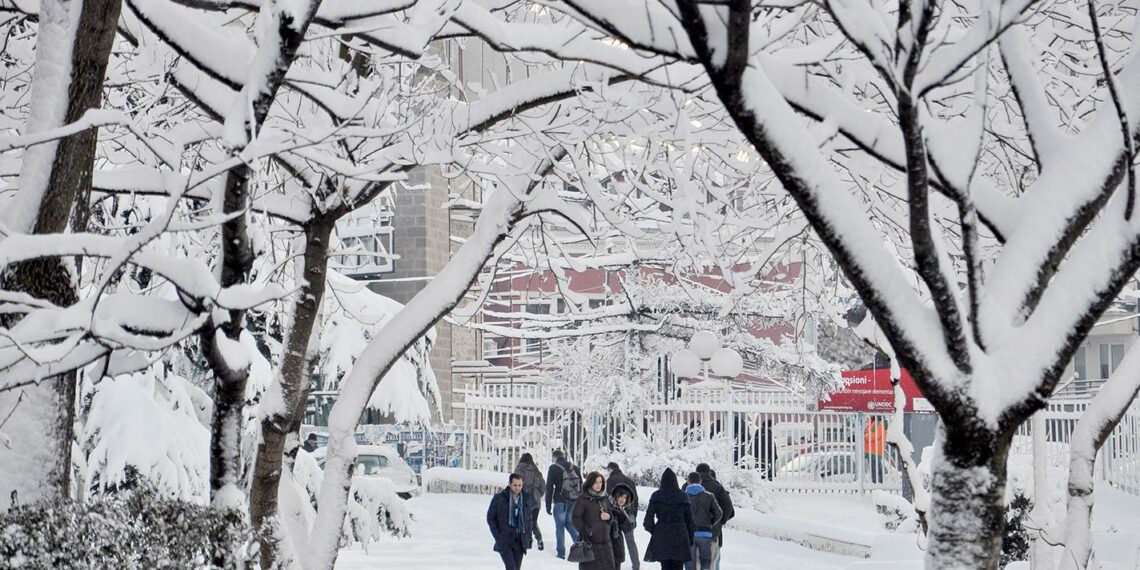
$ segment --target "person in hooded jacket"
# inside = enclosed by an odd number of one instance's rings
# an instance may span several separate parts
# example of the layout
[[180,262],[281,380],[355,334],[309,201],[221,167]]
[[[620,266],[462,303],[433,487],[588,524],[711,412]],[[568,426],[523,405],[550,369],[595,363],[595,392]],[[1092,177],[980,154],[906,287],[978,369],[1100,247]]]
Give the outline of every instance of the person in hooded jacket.
[[718,527],[722,516],[722,511],[714,496],[702,487],[702,476],[696,472],[688,474],[685,492],[688,496],[693,510],[693,514],[695,530],[693,540],[693,559],[686,563],[686,570],[710,570],[718,550],[715,542],[713,529]]
[[677,477],[673,470],[667,468],[662,475],[659,487],[650,498],[642,526],[651,534],[651,539],[646,550],[644,558],[647,562],[660,562],[662,570],[681,570],[684,564],[692,558],[691,546],[695,529],[691,507],[687,496],[679,487]]
[[735,510],[729,493],[716,479],[715,473],[707,463],[699,463],[695,471],[701,475],[704,488],[715,497],[722,511],[722,518],[719,524],[714,527],[714,537],[717,547],[717,551],[714,557],[714,567],[719,570],[723,544],[723,526],[735,516]]
[[[615,514],[615,524],[611,532],[616,569],[620,570],[626,558],[625,546],[627,537],[632,540],[636,525],[635,518],[636,510],[631,515],[633,490],[623,484],[618,484],[610,491],[611,503],[611,512]],[[631,544],[630,550],[635,569],[640,565],[635,544]]]
[[530,510],[530,526],[538,551],[544,550],[542,535],[538,523],[538,518],[541,510],[542,498],[545,492],[546,482],[540,470],[535,463],[530,453],[524,453],[520,458],[519,462],[514,470],[515,474],[522,476],[524,484],[523,492],[528,494]]
[[625,512],[630,519],[628,532],[623,532],[623,542],[627,547],[633,570],[640,570],[640,561],[634,532],[639,502],[635,483],[622,472],[619,465],[615,462],[611,462],[606,466],[609,475],[606,481],[607,492],[613,496],[618,487],[624,487],[629,494],[629,503],[624,507]]
[[579,539],[590,541],[595,557],[593,561],[579,563],[579,570],[616,570],[612,540],[613,525],[616,515],[611,507],[609,495],[606,494],[604,477],[600,473],[595,471],[586,476],[581,493],[575,501],[571,514],[571,519],[579,534]]

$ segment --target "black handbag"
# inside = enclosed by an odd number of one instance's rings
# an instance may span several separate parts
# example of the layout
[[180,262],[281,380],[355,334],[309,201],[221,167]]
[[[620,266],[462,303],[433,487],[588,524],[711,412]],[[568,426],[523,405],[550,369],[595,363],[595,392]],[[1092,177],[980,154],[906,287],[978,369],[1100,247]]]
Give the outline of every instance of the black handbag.
[[592,544],[585,540],[579,540],[571,545],[567,557],[567,561],[573,563],[588,563],[595,561],[595,556]]

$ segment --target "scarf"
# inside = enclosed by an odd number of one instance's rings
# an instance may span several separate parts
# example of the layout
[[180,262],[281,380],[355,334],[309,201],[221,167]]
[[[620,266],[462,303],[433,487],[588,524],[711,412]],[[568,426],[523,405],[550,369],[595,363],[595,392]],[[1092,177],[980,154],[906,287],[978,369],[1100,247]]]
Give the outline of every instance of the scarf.
[[524,527],[526,523],[523,511],[523,494],[520,494],[516,499],[513,494],[508,493],[509,509],[509,527],[520,533],[524,532]]

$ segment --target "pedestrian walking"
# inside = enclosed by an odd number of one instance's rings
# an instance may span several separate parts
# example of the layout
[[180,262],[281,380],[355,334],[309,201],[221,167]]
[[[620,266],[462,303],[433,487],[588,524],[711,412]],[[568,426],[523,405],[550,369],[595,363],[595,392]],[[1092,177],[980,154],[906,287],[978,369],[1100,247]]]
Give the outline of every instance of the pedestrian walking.
[[538,518],[541,510],[542,500],[546,487],[546,482],[530,453],[523,453],[514,471],[523,478],[523,492],[528,495],[530,510],[529,514],[530,518],[529,522],[537,549],[541,552],[544,548],[541,531],[538,524]]
[[722,517],[722,511],[713,494],[707,491],[702,484],[702,474],[695,472],[688,474],[685,492],[688,496],[693,513],[694,530],[693,537],[693,557],[686,565],[686,570],[710,570],[716,555],[720,549],[716,545],[714,531],[719,528]]
[[628,530],[623,530],[622,541],[628,550],[628,557],[631,562],[632,570],[640,570],[640,560],[635,539],[636,518],[639,506],[639,501],[634,482],[624,474],[616,462],[610,462],[607,466],[608,476],[606,483],[607,491],[613,498],[616,490],[623,487],[627,492],[627,503],[622,509],[629,519]]
[[676,474],[670,469],[666,469],[661,477],[659,489],[651,495],[643,524],[644,528],[652,535],[646,550],[644,559],[648,562],[660,562],[662,570],[682,570],[684,563],[692,558],[691,546],[694,529],[692,510],[687,495],[679,488]]
[[591,544],[594,556],[594,561],[579,563],[579,570],[616,570],[612,537],[618,516],[610,506],[610,496],[606,493],[604,477],[598,472],[591,472],[586,478],[582,491],[574,504],[571,519],[579,534],[580,539],[587,541]]
[[529,496],[523,492],[523,478],[517,474],[511,474],[507,488],[493,496],[486,515],[488,526],[494,539],[494,550],[500,554],[505,570],[520,570],[525,553],[531,545]]
[[715,473],[707,463],[700,463],[695,470],[702,476],[702,484],[707,491],[713,494],[722,510],[722,519],[720,523],[714,530],[714,536],[717,547],[717,551],[714,557],[714,567],[719,570],[721,557],[723,552],[723,526],[736,515],[729,492],[719,482],[716,478]]
[[568,461],[561,450],[555,450],[552,454],[552,463],[548,470],[546,481],[546,510],[553,518],[555,523],[556,543],[556,557],[565,559],[565,551],[564,531],[569,532],[572,541],[577,541],[579,534],[570,517],[573,506],[581,491],[582,479],[579,469]]
[[618,570],[620,570],[626,558],[626,545],[628,540],[630,556],[635,568],[639,567],[639,558],[637,553],[636,544],[632,542],[636,525],[636,511],[631,498],[635,495],[630,488],[623,484],[618,484],[610,492],[612,512],[618,515],[617,527],[612,536],[615,563]]

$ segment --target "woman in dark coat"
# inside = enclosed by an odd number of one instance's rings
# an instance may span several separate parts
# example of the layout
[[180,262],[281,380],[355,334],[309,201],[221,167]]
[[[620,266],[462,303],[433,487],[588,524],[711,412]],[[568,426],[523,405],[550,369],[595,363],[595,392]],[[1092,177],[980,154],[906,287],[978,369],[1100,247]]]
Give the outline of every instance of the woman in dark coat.
[[662,570],[680,570],[686,561],[691,560],[691,542],[695,528],[690,504],[685,493],[680,490],[676,474],[670,469],[666,469],[661,478],[659,489],[651,496],[645,516],[643,526],[652,535],[643,560],[660,562]]
[[616,570],[611,535],[611,526],[614,516],[611,512],[609,495],[605,491],[603,476],[597,472],[591,472],[585,479],[581,492],[572,509],[571,521],[579,533],[579,540],[590,541],[595,558],[593,562],[579,563],[579,570]]

